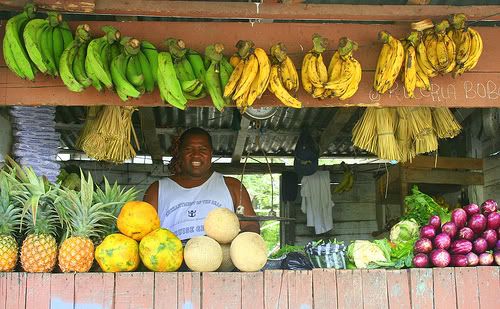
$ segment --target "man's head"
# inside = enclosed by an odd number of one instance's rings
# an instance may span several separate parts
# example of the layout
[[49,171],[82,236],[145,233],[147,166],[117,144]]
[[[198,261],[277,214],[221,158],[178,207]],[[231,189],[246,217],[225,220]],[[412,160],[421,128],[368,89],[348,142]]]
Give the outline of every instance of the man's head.
[[212,152],[213,148],[210,134],[206,131],[197,127],[186,130],[181,136],[179,142],[179,157],[181,170],[181,174],[193,178],[203,178],[209,175],[211,166]]

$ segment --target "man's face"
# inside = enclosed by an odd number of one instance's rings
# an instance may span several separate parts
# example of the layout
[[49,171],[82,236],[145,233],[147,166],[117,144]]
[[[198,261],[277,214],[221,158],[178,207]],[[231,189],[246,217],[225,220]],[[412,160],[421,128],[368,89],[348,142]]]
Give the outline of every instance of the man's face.
[[212,155],[212,149],[209,143],[208,137],[204,135],[189,135],[181,146],[180,151],[181,171],[182,174],[191,178],[202,178],[207,176],[210,172]]

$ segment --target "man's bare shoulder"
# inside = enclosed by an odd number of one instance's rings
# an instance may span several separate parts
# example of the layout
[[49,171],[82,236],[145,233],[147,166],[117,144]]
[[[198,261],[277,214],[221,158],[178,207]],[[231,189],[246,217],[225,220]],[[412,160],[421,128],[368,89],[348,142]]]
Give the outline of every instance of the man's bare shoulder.
[[224,176],[224,180],[226,184],[227,185],[231,187],[237,186],[239,187],[241,183],[239,180],[233,177],[228,176]]

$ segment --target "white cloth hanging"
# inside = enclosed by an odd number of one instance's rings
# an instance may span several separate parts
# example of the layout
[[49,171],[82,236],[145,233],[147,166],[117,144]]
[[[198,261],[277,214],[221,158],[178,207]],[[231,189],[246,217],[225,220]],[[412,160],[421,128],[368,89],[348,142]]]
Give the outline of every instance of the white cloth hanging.
[[301,183],[301,193],[302,199],[301,208],[302,212],[306,214],[307,218],[307,227],[315,227],[315,233],[318,234],[325,233],[333,229],[333,225],[332,208],[334,204],[331,198],[330,179],[330,175],[329,171],[318,171],[311,175],[303,177]]

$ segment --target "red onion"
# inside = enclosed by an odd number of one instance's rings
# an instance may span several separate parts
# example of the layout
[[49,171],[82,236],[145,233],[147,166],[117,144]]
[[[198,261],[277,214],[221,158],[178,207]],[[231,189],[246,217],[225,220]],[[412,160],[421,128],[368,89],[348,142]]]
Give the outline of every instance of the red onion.
[[500,266],[500,251],[499,253],[498,251],[494,253],[494,255],[495,263]]
[[498,239],[496,244],[495,249],[496,252],[500,252],[500,239]]
[[473,216],[472,215],[480,213],[481,209],[480,208],[477,204],[472,203],[465,206],[463,208],[466,212],[469,217]]
[[450,248],[450,253],[455,254],[464,255],[470,252],[471,252],[473,246],[471,242],[469,240],[461,239],[459,240],[453,241]]
[[489,199],[482,203],[481,205],[481,209],[483,213],[484,214],[486,215],[493,212],[496,212],[498,208],[497,202],[496,201],[492,199]]
[[435,229],[438,233],[441,227],[441,220],[439,216],[435,215],[434,215],[429,218],[429,225],[432,225]]
[[420,253],[428,253],[432,251],[432,241],[426,238],[421,238],[415,242],[414,249],[415,252]]
[[436,249],[431,252],[430,257],[432,264],[437,267],[445,267],[449,265],[451,261],[451,257],[449,253],[446,250],[442,249]]
[[424,268],[428,266],[429,264],[429,259],[427,255],[423,253],[419,253],[415,255],[413,259],[413,265],[418,268]]
[[451,214],[451,221],[455,224],[457,228],[461,228],[464,227],[467,221],[467,215],[466,211],[460,208],[456,208],[458,209],[453,210]]
[[475,215],[471,216],[468,222],[468,227],[469,227],[473,230],[475,234],[479,234],[483,232],[485,230],[487,221],[485,216],[481,214],[473,214]]
[[466,256],[467,258],[468,266],[477,266],[479,263],[479,256],[472,252],[469,252]]
[[468,227],[465,227],[461,228],[458,234],[458,238],[460,239],[464,239],[472,241],[474,238],[474,232]]
[[468,261],[466,256],[464,255],[451,255],[451,261],[450,265],[452,266],[459,267],[464,267],[468,266]]
[[429,224],[424,226],[420,229],[420,237],[423,238],[433,239],[435,237],[436,233],[435,227]]
[[486,230],[482,233],[481,237],[485,239],[487,243],[488,247],[488,249],[493,249],[496,245],[497,240],[497,235],[496,231],[489,229],[487,230]]
[[451,222],[446,222],[442,227],[442,232],[447,234],[451,237],[449,238],[454,238],[457,233],[457,227],[455,223]]
[[500,226],[500,213],[496,212],[491,212],[493,213],[488,214],[487,219],[487,229],[493,229],[495,230],[499,228]]
[[493,264],[494,260],[493,254],[488,252],[484,252],[479,255],[479,264],[483,266],[487,266]]
[[486,251],[488,245],[485,239],[480,237],[473,241],[473,249],[474,253],[479,254],[480,254]]
[[441,249],[447,249],[450,247],[451,243],[451,239],[449,235],[443,232],[437,235],[434,240],[433,243],[434,248]]

